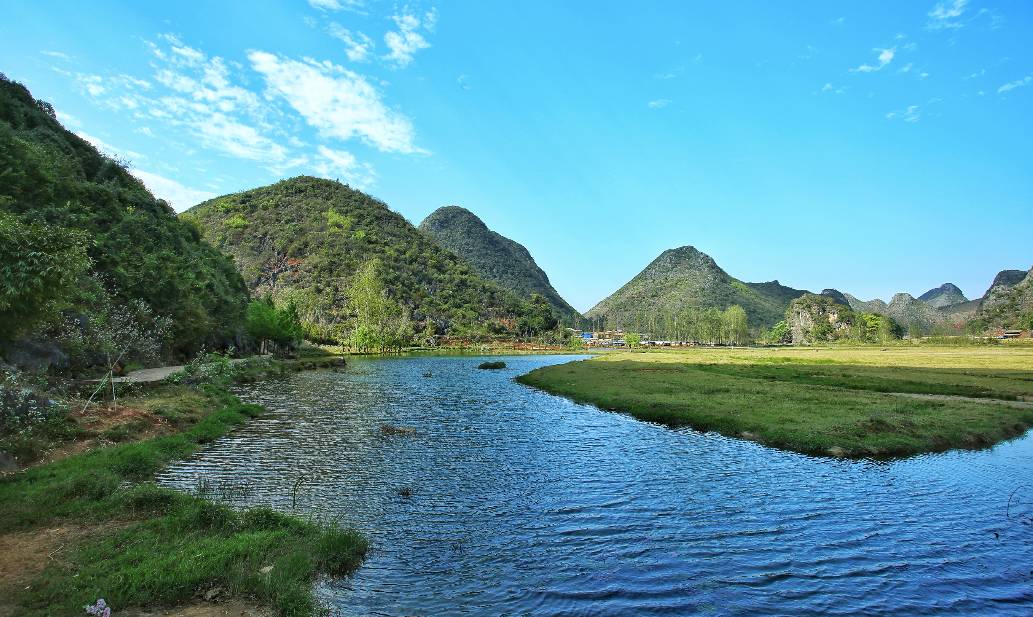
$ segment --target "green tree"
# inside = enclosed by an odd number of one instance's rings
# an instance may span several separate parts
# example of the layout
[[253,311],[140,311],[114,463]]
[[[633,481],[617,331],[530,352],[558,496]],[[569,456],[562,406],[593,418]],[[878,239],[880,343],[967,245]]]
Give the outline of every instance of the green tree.
[[85,233],[44,225],[23,224],[17,217],[0,212],[0,343],[30,331],[37,325],[57,318],[60,311],[68,306],[74,295],[79,278],[90,266],[91,262],[86,252],[87,242]]
[[273,342],[278,345],[288,347],[296,344],[303,337],[303,331],[296,306],[293,302],[288,302],[283,308],[277,308],[271,298],[265,297],[251,302],[247,307],[245,327],[247,333],[253,338],[260,342],[260,353],[268,353],[268,342]]
[[641,336],[637,333],[633,333],[629,332],[624,334],[624,339],[629,348],[636,348],[640,346],[641,342]]
[[748,340],[749,334],[747,322],[747,315],[744,309],[738,305],[734,305],[727,308],[721,315],[722,334],[723,342],[734,345],[744,345]]
[[409,314],[399,304],[388,297],[386,289],[380,274],[380,261],[371,258],[356,273],[349,291],[349,308],[355,316],[355,325],[350,338],[351,346],[363,352],[377,349],[383,352],[391,349],[398,350],[411,345],[416,335]]
[[525,310],[525,314],[520,321],[520,330],[526,336],[533,336],[553,330],[559,324],[551,306],[545,297],[538,293],[532,293]]

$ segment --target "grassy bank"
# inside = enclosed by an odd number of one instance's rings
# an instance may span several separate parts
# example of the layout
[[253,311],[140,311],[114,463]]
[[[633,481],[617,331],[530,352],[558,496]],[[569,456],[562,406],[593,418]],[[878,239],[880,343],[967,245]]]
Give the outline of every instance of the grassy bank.
[[888,457],[959,448],[980,448],[1020,435],[1033,425],[1033,394],[1033,348],[895,348],[859,347],[855,348],[699,349],[609,353],[589,360],[538,369],[517,379],[522,383],[606,409],[625,412],[645,420],[752,439],[771,446],[807,453],[859,457]]
[[32,534],[74,525],[80,531],[71,547],[64,547],[57,559],[41,554],[37,558],[46,563],[27,585],[0,590],[15,615],[81,615],[83,606],[103,597],[117,612],[126,607],[170,607],[204,593],[255,598],[281,615],[314,615],[319,611],[310,589],[318,574],[344,575],[358,566],[366,550],[366,543],[357,533],[295,518],[262,508],[239,512],[212,502],[155,485],[150,479],[163,466],[187,456],[263,410],[243,403],[216,387],[197,390],[171,385],[140,399],[122,401],[126,408],[149,409],[167,417],[171,426],[161,436],[97,448],[0,478],[0,535]]

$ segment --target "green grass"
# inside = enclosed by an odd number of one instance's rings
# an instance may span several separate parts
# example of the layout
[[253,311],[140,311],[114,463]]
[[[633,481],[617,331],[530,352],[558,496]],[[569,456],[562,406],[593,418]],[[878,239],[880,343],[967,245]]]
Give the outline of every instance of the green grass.
[[625,412],[644,420],[753,439],[771,446],[807,453],[880,458],[959,448],[981,448],[1022,434],[1033,425],[1033,409],[1000,403],[905,396],[895,393],[940,395],[1009,400],[1033,399],[1033,354],[1024,350],[929,350],[859,348],[818,350],[782,349],[777,350],[709,349],[644,353],[611,353],[587,361],[542,368],[517,378],[522,383],[606,409]]
[[[199,591],[219,586],[233,594],[258,598],[284,616],[316,615],[320,609],[312,594],[312,584],[317,574],[345,575],[358,566],[367,550],[366,541],[355,532],[292,517],[261,508],[238,512],[225,506],[155,485],[148,480],[166,464],[195,452],[200,447],[261,412],[261,407],[244,404],[223,392],[211,390],[202,398],[214,410],[178,434],[102,448],[0,479],[0,533],[34,529],[68,523],[94,525],[100,530],[75,546],[67,559],[52,564],[14,600],[19,615],[80,614],[83,606],[103,596],[117,611],[129,606],[150,607],[170,606],[190,600]],[[176,409],[175,395],[167,394],[154,403],[181,420],[198,415],[187,409]],[[259,571],[273,565],[266,574]]]

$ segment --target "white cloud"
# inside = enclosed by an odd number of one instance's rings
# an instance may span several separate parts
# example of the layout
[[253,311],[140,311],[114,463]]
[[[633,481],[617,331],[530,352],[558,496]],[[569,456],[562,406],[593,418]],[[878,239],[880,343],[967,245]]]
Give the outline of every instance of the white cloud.
[[176,181],[158,174],[135,169],[132,173],[158,198],[163,199],[168,202],[177,212],[181,212],[192,206],[215,197],[216,193],[187,187]]
[[336,11],[345,10],[358,11],[364,8],[365,4],[364,0],[307,0],[312,7],[322,11]]
[[459,87],[463,90],[469,90],[472,88],[470,76],[466,74],[460,74],[457,78],[456,82]]
[[913,63],[907,63],[907,64],[899,69],[898,68],[898,73],[907,73],[911,71],[913,67]]
[[81,122],[79,118],[69,113],[57,110],[57,117],[61,124],[65,126],[74,126],[76,127],[81,126]]
[[368,61],[375,45],[371,38],[360,32],[353,32],[347,29],[335,22],[327,26],[327,32],[333,37],[339,40],[345,44],[345,52],[350,61],[357,62],[363,62]]
[[846,89],[842,86],[836,86],[829,81],[822,86],[821,91],[823,93],[831,93],[839,95],[844,93]]
[[433,30],[437,17],[436,11],[432,9],[426,13],[422,18],[406,9],[391,17],[399,30],[387,32],[384,36],[385,43],[390,51],[384,58],[400,67],[408,65],[413,59],[414,54],[419,50],[431,47],[420,30],[429,32]]
[[341,150],[335,150],[322,145],[317,148],[321,159],[312,166],[322,177],[336,179],[343,178],[348,184],[362,188],[372,185],[375,181],[375,173],[369,164],[359,163],[351,153]]
[[403,115],[384,106],[379,91],[361,75],[326,61],[320,62],[310,59],[300,61],[284,58],[263,51],[252,51],[247,55],[254,69],[265,77],[270,96],[280,96],[324,136],[346,140],[357,137],[372,146],[386,152],[416,153],[423,152],[414,144],[415,132],[411,122]]
[[672,103],[673,101],[669,99],[656,99],[648,102],[647,105],[650,109],[658,109],[666,107]]
[[921,110],[919,105],[911,105],[902,111],[894,111],[887,113],[885,117],[890,120],[899,119],[909,123],[917,123],[921,117]]
[[876,48],[872,51],[878,52],[877,60],[878,64],[872,65],[865,63],[855,68],[850,69],[851,72],[867,73],[880,71],[883,68],[891,63],[896,54],[896,47],[891,48]]
[[935,5],[927,14],[929,18],[925,26],[931,30],[952,29],[962,28],[963,24],[959,19],[965,12],[969,0],[943,0]]
[[1005,93],[1018,88],[1024,87],[1032,83],[1033,83],[1033,75],[1028,75],[1023,78],[1010,82],[1004,84],[998,88],[997,93]]
[[66,61],[71,61],[73,57],[63,52],[51,50],[42,50],[40,53],[44,55]]

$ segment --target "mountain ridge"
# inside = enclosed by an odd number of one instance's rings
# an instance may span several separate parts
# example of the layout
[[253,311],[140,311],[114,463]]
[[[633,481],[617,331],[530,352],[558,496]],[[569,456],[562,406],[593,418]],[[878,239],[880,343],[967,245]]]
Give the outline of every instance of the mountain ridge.
[[476,214],[461,206],[451,205],[438,208],[423,220],[418,228],[441,245],[472,265],[481,276],[511,291],[524,300],[532,293],[538,293],[543,296],[561,319],[574,324],[584,318],[553,287],[546,273],[539,267],[525,246],[489,228]]

